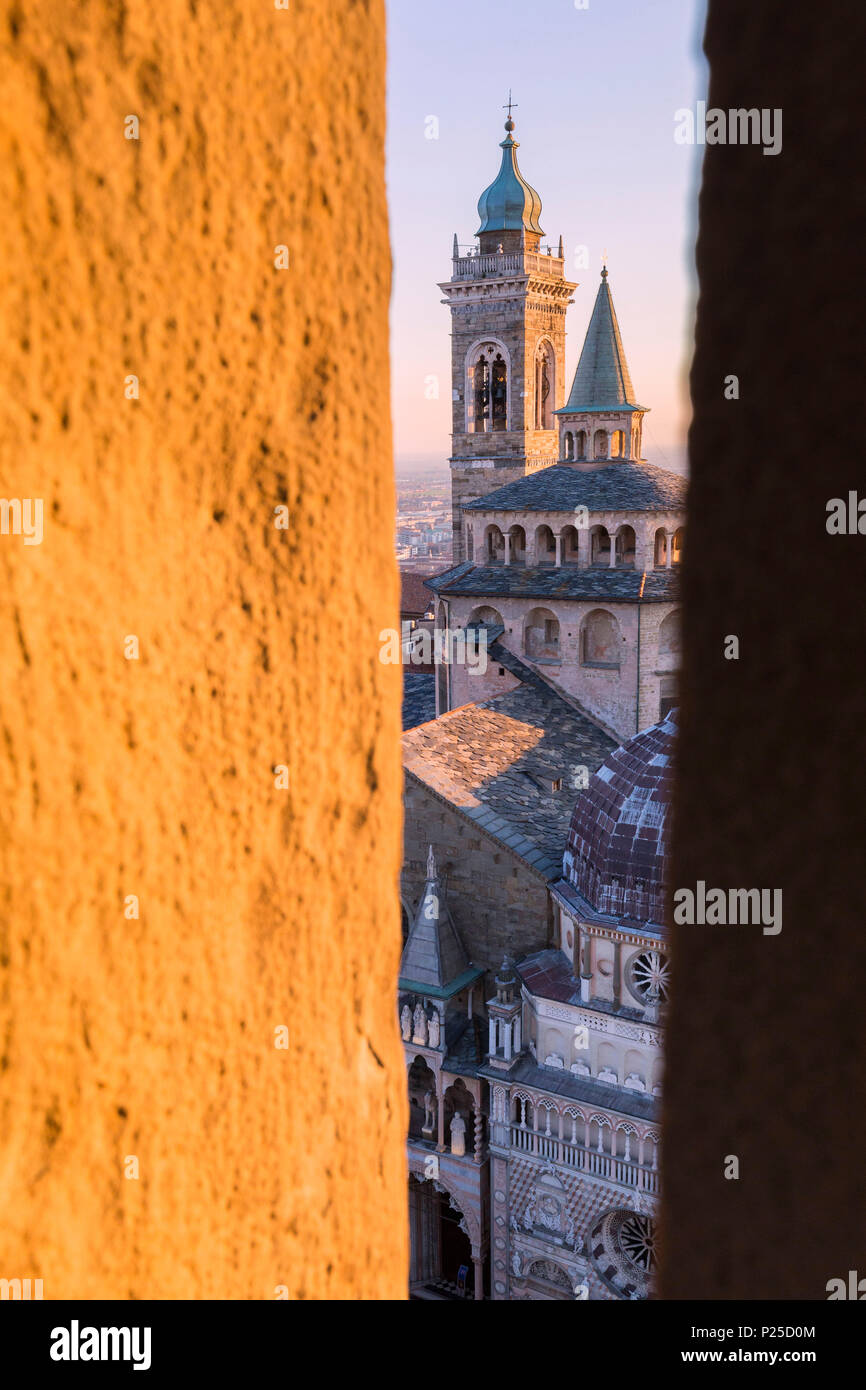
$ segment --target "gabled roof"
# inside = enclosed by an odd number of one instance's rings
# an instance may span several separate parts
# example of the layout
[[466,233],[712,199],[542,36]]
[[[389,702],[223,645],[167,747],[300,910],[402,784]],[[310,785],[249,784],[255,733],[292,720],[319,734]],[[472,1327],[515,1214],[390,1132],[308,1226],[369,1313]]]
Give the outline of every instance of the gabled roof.
[[463,506],[463,511],[558,511],[572,514],[578,505],[585,506],[589,512],[608,511],[669,511],[686,508],[687,479],[681,475],[655,465],[642,462],[611,462],[601,467],[585,470],[566,464],[554,464],[521,478]]
[[558,879],[575,800],[574,769],[581,765],[593,770],[606,762],[617,743],[496,642],[489,648],[489,661],[507,661],[523,684],[480,703],[466,704],[403,734],[403,763],[407,773],[478,826],[483,833],[503,844],[547,881]]
[[607,281],[608,273],[605,266],[601,273],[601,281],[568,401],[556,414],[596,410],[647,409],[636,402],[616,315]]

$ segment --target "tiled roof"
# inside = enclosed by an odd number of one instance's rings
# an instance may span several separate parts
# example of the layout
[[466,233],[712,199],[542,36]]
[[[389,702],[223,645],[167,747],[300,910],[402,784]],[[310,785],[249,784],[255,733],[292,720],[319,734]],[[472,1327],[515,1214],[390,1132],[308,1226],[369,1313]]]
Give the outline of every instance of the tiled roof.
[[598,911],[642,921],[663,922],[668,819],[673,783],[673,754],[676,731],[676,712],[672,710],[664,720],[640,733],[616,751],[590,779],[588,788],[578,798],[569,832],[565,876]]
[[637,405],[622,342],[618,323],[607,281],[608,273],[606,267],[601,272],[601,281],[567,404],[558,413],[631,408],[644,409]]
[[[547,948],[522,959],[515,967],[528,990],[534,995],[547,1000],[582,1007],[579,984],[574,979],[570,965],[562,951],[557,948]],[[621,1000],[616,1010],[617,1018],[638,1022],[645,1018],[644,1009],[632,1008]],[[592,1003],[593,1010],[604,1009],[603,1002],[595,998]]]
[[636,569],[599,567],[581,568],[568,565],[557,567],[527,567],[514,565],[476,566],[464,563],[430,581],[437,591],[446,595],[464,595],[482,597],[534,597],[554,599],[586,599],[610,602],[637,602],[639,597],[643,603],[674,601],[680,598],[679,572],[677,568],[647,570],[641,596],[642,572]]
[[577,506],[585,506],[589,512],[610,511],[667,511],[685,509],[687,478],[648,462],[608,462],[601,467],[587,470],[569,464],[556,464],[543,468],[464,505],[463,511],[549,511],[573,514]]
[[[615,750],[614,742],[537,678],[484,702],[463,706],[403,734],[404,764],[406,771],[477,823],[481,830],[506,845],[547,879],[559,878],[566,838],[576,794],[573,785],[575,767],[597,768]],[[554,793],[551,783],[561,778],[562,790]],[[494,645],[489,654],[496,661]]]
[[409,672],[404,669],[403,679],[402,724],[404,730],[426,722],[435,718],[435,674]]
[[433,594],[422,575],[411,571],[401,570],[401,588],[400,613],[406,615],[423,616],[428,610],[432,610],[435,602]]

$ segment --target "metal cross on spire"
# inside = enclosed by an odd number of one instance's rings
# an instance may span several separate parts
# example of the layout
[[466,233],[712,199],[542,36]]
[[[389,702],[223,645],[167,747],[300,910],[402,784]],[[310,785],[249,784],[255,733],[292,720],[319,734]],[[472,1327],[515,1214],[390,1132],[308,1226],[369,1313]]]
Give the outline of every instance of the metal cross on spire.
[[509,89],[509,98],[507,104],[503,104],[503,109],[508,109],[508,118],[510,121],[511,117],[512,107],[517,108],[518,104],[512,102],[512,96],[511,89]]

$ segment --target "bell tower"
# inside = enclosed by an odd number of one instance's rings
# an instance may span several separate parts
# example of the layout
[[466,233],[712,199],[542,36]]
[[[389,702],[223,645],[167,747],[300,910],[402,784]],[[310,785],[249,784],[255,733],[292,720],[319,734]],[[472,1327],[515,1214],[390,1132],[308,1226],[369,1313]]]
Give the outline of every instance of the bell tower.
[[519,172],[510,100],[500,171],[479,199],[480,226],[476,234],[477,246],[461,248],[454,236],[451,280],[440,285],[452,315],[452,495],[454,564],[473,559],[466,551],[461,506],[559,460],[559,433],[555,414],[565,400],[565,313],[577,284],[565,280],[562,237],[556,250],[542,243],[541,198]]

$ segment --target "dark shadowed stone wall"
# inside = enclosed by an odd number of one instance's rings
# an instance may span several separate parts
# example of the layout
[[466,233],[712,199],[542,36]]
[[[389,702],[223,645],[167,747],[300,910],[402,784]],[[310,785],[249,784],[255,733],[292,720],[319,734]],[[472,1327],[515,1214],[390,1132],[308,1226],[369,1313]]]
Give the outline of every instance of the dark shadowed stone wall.
[[[859,411],[863,392],[863,185],[855,169],[862,110],[863,7],[773,0],[711,0],[705,43],[711,66],[710,107],[783,108],[783,150],[766,157],[759,147],[708,147],[705,155],[697,259],[701,286],[692,377],[691,486],[684,567],[684,664],[672,884],[783,889],[783,931],[765,936],[760,926],[680,926],[673,931],[674,996],[668,1033],[664,1112],[664,1260],[660,1291],[668,1298],[826,1299],[827,1280],[865,1269],[866,1029],[863,1022],[866,970],[864,596],[866,592],[866,535],[828,536],[827,499],[866,489]],[[739,637],[739,661],[722,658],[728,635]],[[724,1179],[726,1155],[739,1157],[739,1180]],[[725,377],[739,377],[739,400],[724,399]]]

